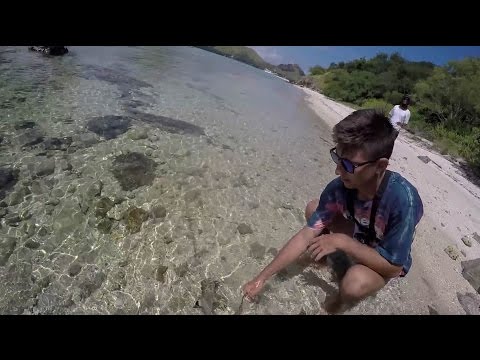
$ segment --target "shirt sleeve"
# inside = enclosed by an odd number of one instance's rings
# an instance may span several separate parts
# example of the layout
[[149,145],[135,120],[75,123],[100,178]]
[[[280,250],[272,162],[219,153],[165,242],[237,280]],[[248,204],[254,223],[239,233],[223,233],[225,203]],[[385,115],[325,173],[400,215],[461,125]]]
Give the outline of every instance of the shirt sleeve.
[[411,114],[409,110],[408,112],[407,110],[405,119],[404,123],[407,124],[408,124],[410,117]]
[[390,111],[389,114],[389,118],[391,119],[393,115],[395,108],[394,106]]
[[342,212],[344,207],[344,187],[340,178],[336,178],[327,185],[320,197],[318,207],[306,223],[308,227],[314,230],[321,231],[326,227],[331,224],[335,215]]

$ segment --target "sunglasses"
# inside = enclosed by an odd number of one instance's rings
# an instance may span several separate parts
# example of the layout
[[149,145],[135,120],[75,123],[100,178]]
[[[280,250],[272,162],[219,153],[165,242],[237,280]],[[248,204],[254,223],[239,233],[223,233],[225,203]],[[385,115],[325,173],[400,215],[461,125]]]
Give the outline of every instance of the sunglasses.
[[350,160],[343,158],[338,155],[336,151],[336,147],[335,147],[330,150],[330,154],[333,161],[337,164],[341,164],[345,171],[352,174],[356,171],[354,170],[359,167],[367,164],[374,163],[380,159],[380,158],[375,160],[358,163],[351,162]]

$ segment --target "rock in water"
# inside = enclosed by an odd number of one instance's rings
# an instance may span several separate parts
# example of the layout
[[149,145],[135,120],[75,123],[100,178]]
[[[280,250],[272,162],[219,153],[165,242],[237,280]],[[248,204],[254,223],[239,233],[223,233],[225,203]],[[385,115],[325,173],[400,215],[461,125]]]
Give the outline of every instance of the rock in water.
[[125,215],[126,225],[128,231],[133,234],[138,232],[142,229],[141,228],[143,222],[148,219],[148,213],[144,210],[140,208],[132,207],[127,210],[127,211]]
[[165,274],[169,267],[162,265],[156,269],[155,276],[156,280],[163,283],[165,279]]
[[131,119],[129,117],[112,115],[106,115],[108,116],[95,117],[89,120],[87,124],[87,129],[103,137],[108,140],[113,139],[126,132],[129,128],[131,123]]
[[13,237],[5,237],[4,239],[0,240],[0,266],[4,266],[7,262],[14,250],[16,245],[16,239]]
[[114,206],[114,202],[110,199],[106,197],[103,197],[97,202],[95,212],[95,216],[100,217],[105,217],[109,210]]
[[238,232],[242,235],[249,234],[253,234],[253,231],[250,226],[244,223],[240,223],[237,228]]
[[45,158],[35,165],[35,172],[36,176],[40,176],[38,177],[49,175],[54,173],[55,169],[55,162],[54,158]]
[[66,151],[71,144],[72,142],[72,137],[64,137],[62,138],[54,138],[46,139],[43,144],[46,151],[47,150],[57,150]]
[[32,121],[23,121],[14,125],[15,130],[30,129],[36,126],[36,123]]
[[220,282],[210,279],[205,279],[201,281],[201,296],[197,302],[195,307],[200,307],[205,315],[214,315],[214,304],[216,301],[216,293]]
[[18,180],[19,170],[15,170],[10,168],[0,168],[0,200],[2,200],[5,196],[7,192],[8,191],[12,189],[17,182]]
[[151,185],[155,177],[155,170],[157,163],[140,153],[134,152],[117,156],[113,163],[112,173],[119,182],[123,190],[129,191],[145,185]]
[[16,142],[21,146],[27,147],[28,146],[33,146],[38,144],[42,142],[44,138],[44,134],[38,129],[36,128],[32,128],[34,129],[28,129],[21,135],[16,138]]
[[156,205],[152,210],[152,215],[156,218],[165,218],[167,214],[167,211],[165,207],[161,205]]
[[146,113],[134,109],[129,112],[134,119],[147,123],[150,125],[171,133],[180,134],[184,135],[185,134],[194,135],[196,136],[205,135],[203,128],[193,124],[184,121],[162,116]]
[[97,228],[101,233],[105,234],[109,234],[113,225],[113,220],[107,218],[102,220],[98,223]]

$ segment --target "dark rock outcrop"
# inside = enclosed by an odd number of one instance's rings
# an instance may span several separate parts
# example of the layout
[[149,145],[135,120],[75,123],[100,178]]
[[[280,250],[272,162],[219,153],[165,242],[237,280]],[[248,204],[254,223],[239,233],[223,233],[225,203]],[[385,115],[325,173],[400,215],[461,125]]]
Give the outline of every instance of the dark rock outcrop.
[[43,53],[47,55],[58,56],[60,56],[68,53],[68,49],[64,46],[33,46],[29,47],[29,51],[34,51]]
[[280,70],[288,72],[295,72],[299,74],[301,76],[305,76],[305,74],[298,64],[280,64],[276,66],[280,69]]

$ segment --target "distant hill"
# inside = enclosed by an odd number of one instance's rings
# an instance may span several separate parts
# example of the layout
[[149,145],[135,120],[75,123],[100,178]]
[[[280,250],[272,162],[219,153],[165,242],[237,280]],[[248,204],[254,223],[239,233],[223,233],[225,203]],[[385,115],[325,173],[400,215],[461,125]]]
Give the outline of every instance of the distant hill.
[[301,69],[299,65],[295,64],[279,64],[279,65],[275,67],[277,68],[277,72],[293,82],[298,82],[305,74],[303,70]]
[[228,57],[247,64],[263,70],[267,69],[287,79],[291,82],[295,82],[299,81],[301,77],[305,75],[302,69],[296,64],[281,64],[277,66],[267,62],[254,50],[245,46],[196,46],[199,48],[224,56]]
[[225,56],[245,63],[255,67],[263,69],[268,68],[272,65],[264,61],[253,49],[243,46],[198,46],[199,48]]

